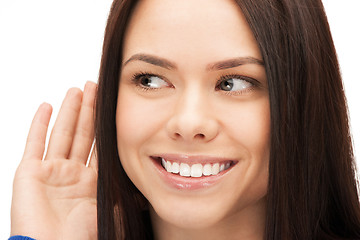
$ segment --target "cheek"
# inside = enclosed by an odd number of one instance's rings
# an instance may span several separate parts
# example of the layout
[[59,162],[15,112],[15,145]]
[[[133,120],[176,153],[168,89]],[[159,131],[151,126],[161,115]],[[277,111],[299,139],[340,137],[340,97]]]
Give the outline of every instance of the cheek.
[[147,174],[138,174],[141,173],[146,173],[146,162],[143,157],[148,153],[148,144],[151,139],[158,139],[159,133],[162,134],[162,129],[169,113],[169,104],[165,101],[154,101],[143,98],[130,89],[125,87],[119,91],[116,113],[117,142],[120,160],[123,167],[128,176],[135,185],[145,196],[149,195],[149,189],[147,188],[149,180]]
[[135,146],[139,140],[143,139],[145,134],[147,121],[145,120],[144,115],[146,115],[146,108],[141,109],[136,102],[131,101],[131,99],[125,98],[123,97],[118,100],[116,116],[117,136],[119,147],[126,145],[125,147],[131,146]]
[[233,109],[232,113],[223,118],[224,123],[227,127],[227,135],[230,136],[231,140],[242,155],[242,166],[237,180],[243,182],[243,188],[242,192],[246,192],[250,202],[251,200],[251,196],[256,196],[260,197],[265,195],[267,191],[268,170],[270,147],[270,109],[268,97],[264,97],[255,101],[236,105],[233,105]]
[[163,103],[155,101],[150,101],[140,97],[130,91],[123,90],[119,92],[117,107],[116,117],[117,135],[119,150],[130,149],[138,148],[157,132],[159,131],[165,120],[167,112]]
[[244,125],[247,126],[244,131],[244,135],[238,135],[243,138],[243,141],[246,141],[249,147],[249,148],[253,149],[254,153],[264,154],[264,152],[268,150],[270,143],[270,115],[269,108],[266,104],[262,104],[253,109],[251,106],[249,110],[248,108],[248,113],[246,118],[244,118]]
[[227,115],[223,120],[227,128],[229,134],[235,142],[237,142],[246,149],[252,156],[257,155],[262,155],[268,152],[269,147],[270,143],[270,111],[269,102],[267,98],[263,98],[256,101],[236,106],[234,106],[232,113]]
[[226,122],[231,140],[235,143],[242,154],[243,159],[239,174],[236,180],[238,182],[242,182],[240,194],[237,198],[243,200],[239,206],[242,207],[244,203],[250,203],[254,201],[254,199],[260,199],[266,196],[268,184],[268,171],[270,147],[270,112],[269,101],[265,98],[261,100],[244,104],[233,111],[232,117],[228,116]]

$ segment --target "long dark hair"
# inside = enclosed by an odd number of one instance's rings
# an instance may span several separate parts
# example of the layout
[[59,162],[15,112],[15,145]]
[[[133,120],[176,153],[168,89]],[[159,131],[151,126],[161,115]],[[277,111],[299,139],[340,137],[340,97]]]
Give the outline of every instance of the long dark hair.
[[[360,212],[351,136],[349,130],[347,107],[336,54],[323,6],[320,0],[237,0],[259,45],[265,65],[269,89],[271,116],[271,146],[267,203],[266,226],[264,240],[342,239],[360,239]],[[136,1],[132,0],[115,0],[112,6],[105,33],[96,107],[96,146],[99,165],[98,174],[98,239],[131,239],[136,240],[152,238],[151,222],[143,206],[144,198],[128,177],[121,165],[117,150],[117,144],[115,118],[124,33]]]

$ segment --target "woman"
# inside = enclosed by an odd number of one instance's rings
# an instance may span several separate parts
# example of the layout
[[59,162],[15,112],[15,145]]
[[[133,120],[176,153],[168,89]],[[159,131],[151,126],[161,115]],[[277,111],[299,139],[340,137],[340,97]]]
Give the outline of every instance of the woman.
[[[46,129],[51,113],[49,105],[43,104],[34,118],[24,156],[15,177],[12,213],[12,235],[25,235],[41,239],[146,239],[360,239],[360,215],[346,105],[334,47],[321,2],[312,0],[252,1],[211,0],[183,1],[148,0],[144,1],[114,1],[106,30],[96,103],[95,126],[91,121],[96,85],[88,83],[83,92],[72,88],[67,94],[52,133],[44,163],[40,161],[43,155]],[[97,153],[91,158],[89,168],[84,167],[95,135]]]

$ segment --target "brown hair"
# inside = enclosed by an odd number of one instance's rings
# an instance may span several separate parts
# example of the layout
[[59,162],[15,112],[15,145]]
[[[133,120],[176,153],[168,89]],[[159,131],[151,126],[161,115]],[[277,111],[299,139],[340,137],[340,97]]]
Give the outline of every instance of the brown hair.
[[[269,89],[271,116],[271,145],[265,240],[309,239],[360,239],[360,212],[355,173],[355,166],[348,120],[347,107],[335,50],[324,10],[320,0],[235,0],[243,12],[258,43],[264,60]],[[99,161],[98,180],[98,239],[132,239],[136,240],[152,238],[151,223],[147,212],[143,210],[141,194],[127,176],[121,165],[117,150],[117,143],[115,118],[124,33],[136,0],[114,0],[105,33],[96,107],[96,147]]]

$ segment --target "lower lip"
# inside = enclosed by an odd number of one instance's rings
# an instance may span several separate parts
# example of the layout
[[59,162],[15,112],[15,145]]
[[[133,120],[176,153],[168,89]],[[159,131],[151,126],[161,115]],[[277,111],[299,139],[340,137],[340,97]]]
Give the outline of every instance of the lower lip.
[[208,188],[216,184],[231,170],[234,165],[216,175],[211,176],[193,177],[185,177],[181,176],[178,174],[171,173],[166,171],[158,160],[150,157],[156,169],[163,181],[167,183],[170,187],[183,190],[194,190]]

